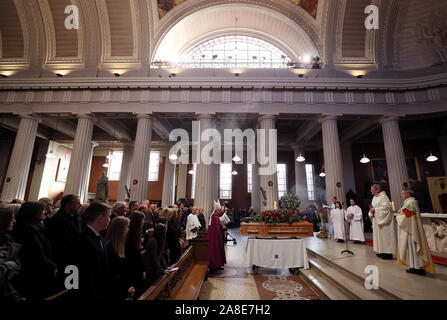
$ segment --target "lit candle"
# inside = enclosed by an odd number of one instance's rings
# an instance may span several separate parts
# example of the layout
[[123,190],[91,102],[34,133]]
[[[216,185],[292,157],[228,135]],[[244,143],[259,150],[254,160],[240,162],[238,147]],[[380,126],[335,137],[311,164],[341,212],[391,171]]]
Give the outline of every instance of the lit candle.
[[276,201],[274,201],[274,209],[276,210],[277,207],[276,206],[277,202],[276,204]]
[[393,212],[396,212],[395,207],[395,206],[394,202],[391,202],[391,204]]

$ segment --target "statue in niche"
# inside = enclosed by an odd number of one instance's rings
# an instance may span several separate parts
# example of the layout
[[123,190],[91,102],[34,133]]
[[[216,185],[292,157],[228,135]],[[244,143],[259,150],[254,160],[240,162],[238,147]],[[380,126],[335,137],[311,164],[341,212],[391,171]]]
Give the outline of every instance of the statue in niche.
[[108,188],[109,180],[105,172],[103,172],[97,183],[96,194],[95,200],[97,201],[108,202]]
[[413,30],[415,35],[417,36],[418,40],[422,40],[432,49],[435,56],[439,59],[441,63],[447,63],[447,16],[445,12],[440,12],[431,14],[429,18],[423,22],[417,23]]

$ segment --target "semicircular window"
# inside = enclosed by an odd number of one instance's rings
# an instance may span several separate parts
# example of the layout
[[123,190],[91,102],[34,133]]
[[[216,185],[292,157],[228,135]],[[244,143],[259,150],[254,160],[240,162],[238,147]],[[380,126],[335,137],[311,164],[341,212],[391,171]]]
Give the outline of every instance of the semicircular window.
[[241,35],[227,35],[207,40],[193,47],[184,54],[180,60],[179,67],[184,68],[287,68],[287,64],[293,61],[285,52],[269,42],[253,37]]

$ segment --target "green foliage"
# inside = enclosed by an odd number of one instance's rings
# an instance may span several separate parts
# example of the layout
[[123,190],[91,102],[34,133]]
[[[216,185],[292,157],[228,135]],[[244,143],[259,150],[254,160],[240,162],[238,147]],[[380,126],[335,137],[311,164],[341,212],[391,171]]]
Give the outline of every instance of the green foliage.
[[287,210],[298,210],[299,207],[301,202],[300,198],[297,195],[293,194],[287,194],[283,196],[282,196],[280,200],[280,207]]

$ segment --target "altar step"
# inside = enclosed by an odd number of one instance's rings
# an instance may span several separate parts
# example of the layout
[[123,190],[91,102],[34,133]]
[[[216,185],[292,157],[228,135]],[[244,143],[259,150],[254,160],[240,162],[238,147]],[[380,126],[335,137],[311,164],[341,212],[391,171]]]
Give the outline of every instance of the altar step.
[[308,249],[308,255],[310,267],[308,270],[300,269],[303,280],[313,289],[319,294],[322,299],[331,300],[398,300],[401,299],[380,287],[378,290],[369,290],[364,287],[364,278],[358,276],[346,269],[330,261],[312,250]]

